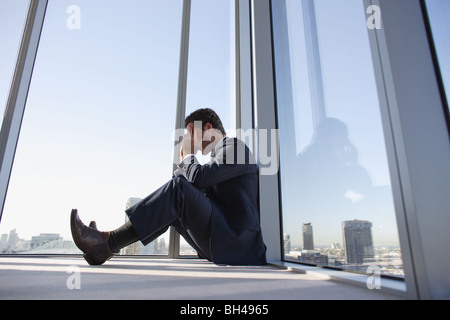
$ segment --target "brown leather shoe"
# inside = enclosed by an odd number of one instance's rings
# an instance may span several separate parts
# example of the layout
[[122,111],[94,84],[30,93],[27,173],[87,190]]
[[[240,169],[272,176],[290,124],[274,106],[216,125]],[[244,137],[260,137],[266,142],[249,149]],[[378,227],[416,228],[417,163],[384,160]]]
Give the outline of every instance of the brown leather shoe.
[[73,239],[78,248],[83,252],[85,260],[91,265],[100,265],[115,255],[109,248],[108,242],[110,234],[109,232],[102,232],[98,230],[94,221],[91,222],[89,226],[84,225],[78,215],[77,209],[72,209],[70,221],[71,225],[71,230]]

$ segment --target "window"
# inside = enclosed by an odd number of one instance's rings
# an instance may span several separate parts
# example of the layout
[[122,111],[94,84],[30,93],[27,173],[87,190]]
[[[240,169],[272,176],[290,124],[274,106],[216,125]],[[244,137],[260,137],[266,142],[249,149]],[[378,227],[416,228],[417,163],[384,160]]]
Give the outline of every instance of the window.
[[450,92],[450,60],[447,53],[450,52],[450,22],[448,19],[450,12],[450,2],[443,0],[432,0],[434,1],[427,0],[426,5],[431,26],[434,43],[438,58],[441,73],[444,84],[445,93],[446,93],[448,102],[448,96]]
[[280,145],[280,184],[284,254],[284,259],[307,264],[328,266],[365,273],[370,266],[379,267],[382,274],[403,277],[403,270],[380,112],[367,28],[365,10],[362,1],[306,0],[272,0],[272,6],[278,124]]
[[189,61],[187,90],[186,115],[199,108],[209,107],[215,110],[221,119],[227,133],[234,134],[235,128],[235,44],[234,30],[235,24],[234,1],[222,0],[212,2],[207,0],[192,0],[189,55]]
[[[124,224],[126,206],[154,191],[171,177],[173,166],[173,152],[180,43],[182,1],[135,0],[130,2],[117,1],[69,1],[49,1],[29,94],[0,228],[0,234],[10,234],[15,243],[2,251],[28,253],[76,253],[71,240],[69,217],[71,208],[78,208],[83,221],[96,220],[99,229],[110,230]],[[139,254],[167,254],[167,233]]]
[[[234,28],[235,24],[234,1],[224,0],[211,1],[207,0],[192,0],[191,11],[188,64],[188,71],[186,101],[186,116],[200,108],[210,108],[216,111],[222,122],[228,136],[235,136],[235,98],[235,45]],[[196,254],[182,238],[180,248],[180,254]],[[196,157],[203,163],[209,162],[209,154],[204,156],[199,153]]]

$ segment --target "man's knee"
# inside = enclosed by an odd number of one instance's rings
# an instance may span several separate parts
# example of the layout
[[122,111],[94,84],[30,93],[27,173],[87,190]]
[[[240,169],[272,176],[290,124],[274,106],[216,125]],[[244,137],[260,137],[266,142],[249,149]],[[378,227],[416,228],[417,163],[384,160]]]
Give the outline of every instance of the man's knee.
[[173,186],[183,185],[184,184],[188,183],[188,182],[184,176],[177,176],[172,178],[172,182]]
[[178,176],[173,178],[172,179],[172,188],[175,190],[181,190],[183,191],[192,187],[194,186],[183,176]]
[[172,178],[172,187],[174,190],[178,190],[184,193],[195,193],[199,192],[199,189],[197,188],[191,183],[183,176],[179,176]]

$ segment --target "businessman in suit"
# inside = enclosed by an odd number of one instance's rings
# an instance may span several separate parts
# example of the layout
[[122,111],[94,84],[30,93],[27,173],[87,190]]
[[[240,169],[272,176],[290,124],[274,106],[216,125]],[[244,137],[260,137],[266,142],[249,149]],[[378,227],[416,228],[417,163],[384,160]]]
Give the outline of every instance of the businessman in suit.
[[[180,162],[171,180],[135,205],[125,211],[130,220],[119,228],[109,232],[99,231],[93,221],[88,227],[80,220],[77,210],[73,209],[71,215],[71,228],[74,242],[83,253],[87,262],[92,265],[100,265],[110,258],[122,248],[139,240],[146,245],[162,234],[172,225],[198,253],[201,257],[218,264],[241,265],[261,265],[266,263],[266,250],[260,229],[258,205],[258,168],[250,151],[241,140],[227,137],[217,113],[210,109],[199,109],[188,116],[185,120],[186,133],[181,143],[180,154]],[[211,161],[203,165],[199,164],[195,156],[198,150],[205,154],[211,152]]]

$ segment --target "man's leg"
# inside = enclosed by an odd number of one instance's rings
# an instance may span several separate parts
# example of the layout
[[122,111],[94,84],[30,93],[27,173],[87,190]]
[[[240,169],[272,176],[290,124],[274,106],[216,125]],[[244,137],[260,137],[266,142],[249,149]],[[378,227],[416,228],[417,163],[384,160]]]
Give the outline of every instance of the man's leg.
[[212,206],[211,202],[201,191],[196,188],[183,177],[175,177],[160,188],[132,207],[126,210],[129,217],[130,222],[111,232],[102,232],[90,226],[85,226],[79,218],[76,210],[72,210],[71,219],[72,235],[77,246],[85,253],[84,257],[91,264],[101,264],[125,246],[139,240],[146,245],[165,232],[172,224],[203,257],[210,258],[209,238],[210,234],[210,225]]
[[164,233],[172,225],[201,256],[210,259],[210,246],[209,242],[210,234],[210,225],[212,206],[211,202],[201,191],[196,188],[183,177],[175,177],[151,194],[132,207],[126,210],[130,220],[130,226],[126,224],[112,233],[113,240],[118,235],[127,235],[122,238],[122,245],[139,240],[146,245]]
[[109,247],[112,252],[119,252],[123,248],[139,240],[139,237],[133,227],[129,221],[120,227],[110,232],[110,236],[108,242]]
[[[177,219],[172,225],[175,229],[186,241],[191,247],[195,249],[200,257],[212,261],[210,249],[210,217],[211,215],[209,211],[194,210],[186,219],[186,215],[181,219]],[[202,217],[201,215],[206,215],[206,217]]]

